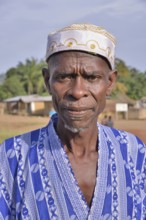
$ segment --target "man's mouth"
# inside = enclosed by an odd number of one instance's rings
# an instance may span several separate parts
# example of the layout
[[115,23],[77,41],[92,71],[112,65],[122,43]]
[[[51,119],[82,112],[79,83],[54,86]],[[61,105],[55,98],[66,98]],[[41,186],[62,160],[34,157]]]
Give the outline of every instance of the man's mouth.
[[86,115],[90,110],[91,112],[91,108],[81,107],[75,108],[77,107],[65,107],[64,109],[67,113],[68,115],[76,117],[82,117]]

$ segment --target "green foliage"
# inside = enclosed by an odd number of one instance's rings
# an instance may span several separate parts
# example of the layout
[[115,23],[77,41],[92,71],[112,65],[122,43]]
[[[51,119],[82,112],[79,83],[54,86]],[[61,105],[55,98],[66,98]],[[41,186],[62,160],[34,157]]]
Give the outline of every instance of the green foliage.
[[[37,60],[33,58],[31,59],[27,59],[24,63],[20,62],[15,68],[11,68],[6,72],[5,76],[5,80],[0,85],[0,100],[3,100],[10,97],[21,95],[34,94],[47,95],[48,93],[45,88],[43,79],[41,71],[43,67],[46,67],[46,63],[41,60],[42,61],[37,61]],[[118,76],[116,85],[114,90],[112,94],[112,96],[117,96],[120,94],[125,94],[131,98],[136,100],[146,96],[146,72],[142,73],[137,70],[138,69],[128,67],[124,61],[119,59],[116,59],[116,68],[118,72]]]
[[32,58],[33,59],[27,59],[25,62],[25,63],[20,62],[17,66],[16,68],[11,68],[6,72],[6,76],[5,80],[1,86],[0,84],[0,100],[2,100],[11,97],[20,95],[24,95],[29,94],[27,95],[34,94],[42,94],[45,92],[45,88],[43,79],[41,71],[42,68],[46,66],[46,64],[42,61],[38,62],[36,59]]
[[22,82],[26,92],[27,92],[28,96],[30,94],[41,94],[44,90],[44,85],[43,78],[41,72],[42,66],[43,68],[45,64],[41,61],[40,63],[36,62],[38,61],[34,59],[31,60],[27,59],[25,63],[26,64],[20,63],[18,64],[17,68],[19,72],[22,76],[21,78],[21,82]]
[[21,82],[20,82],[18,77],[15,74],[14,76],[7,78],[3,84],[2,86],[1,84],[0,91],[0,95],[1,99],[5,99],[12,96],[17,96],[21,94],[21,95],[25,95],[26,93]]
[[116,68],[118,72],[118,76],[116,85],[114,90],[112,94],[113,96],[117,96],[120,94],[125,94],[131,98],[137,100],[145,96],[146,96],[146,72],[142,73],[137,70],[138,69],[133,68],[129,68],[122,60],[118,59],[116,59]]
[[132,69],[129,75],[129,78],[127,82],[126,81],[127,89],[127,95],[133,99],[137,100],[138,99],[142,98],[142,97],[146,96],[146,72],[144,73],[137,72],[137,70],[133,69]]

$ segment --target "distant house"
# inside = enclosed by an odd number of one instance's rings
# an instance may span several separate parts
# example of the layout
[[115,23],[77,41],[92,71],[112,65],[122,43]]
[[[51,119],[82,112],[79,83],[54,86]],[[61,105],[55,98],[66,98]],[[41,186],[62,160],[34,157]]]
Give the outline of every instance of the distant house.
[[37,115],[48,116],[50,111],[52,111],[53,108],[52,103],[52,97],[50,96],[41,96],[34,94],[36,95],[20,96],[9,98],[5,100],[4,101],[6,105],[6,111],[11,114],[29,115]]
[[102,112],[101,118],[105,115],[109,115],[113,117],[113,118],[120,119],[128,119],[130,116],[130,111],[132,107],[133,109],[136,103],[135,100],[130,99],[129,97],[124,94],[122,94],[115,98],[111,98],[107,99],[106,104],[106,106],[103,113]]
[[146,96],[140,99],[140,103],[141,107],[146,108]]
[[146,97],[144,97],[141,99],[137,101],[130,98],[124,94],[123,95],[119,95],[117,98],[107,99],[106,106],[103,113],[102,112],[101,118],[103,118],[106,113],[106,115],[110,115],[114,118],[119,119],[146,119]]
[[[52,97],[50,96],[41,96],[34,94],[36,95],[20,96],[14,97],[4,100],[5,106],[5,111],[11,114],[28,115],[50,116],[54,113],[54,109],[52,103]],[[146,97],[143,98],[137,102],[136,101],[129,98],[129,97],[125,95],[121,95],[114,99],[107,99],[106,106],[103,113],[99,116],[99,122],[101,118],[102,119],[105,114],[110,115],[114,118],[121,119],[146,119]],[[2,114],[4,110],[4,106],[1,102],[0,109],[0,113]]]
[[135,118],[136,117],[139,119],[146,119],[146,97],[141,98],[140,100],[136,101],[136,106],[134,110],[133,108],[133,113],[135,114]]
[[0,114],[4,114],[5,106],[5,104],[4,103],[0,101]]
[[131,115],[131,109],[135,108],[136,102],[136,101],[130,98],[125,94],[123,94],[119,95],[115,100],[116,100],[116,107],[115,105],[116,111],[116,118],[119,119],[130,119]]

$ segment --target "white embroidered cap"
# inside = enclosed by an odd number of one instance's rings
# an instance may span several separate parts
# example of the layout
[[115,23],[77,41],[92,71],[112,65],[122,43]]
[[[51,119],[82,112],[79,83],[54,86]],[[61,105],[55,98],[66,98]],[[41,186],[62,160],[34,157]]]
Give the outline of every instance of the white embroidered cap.
[[64,51],[75,50],[88,52],[93,54],[97,54],[102,56],[106,58],[109,62],[111,66],[112,69],[114,69],[115,51],[115,43],[116,41],[114,36],[101,27],[90,24],[73,24],[70,26],[68,26],[62,29],[52,33],[48,35],[48,39],[46,55],[46,62],[50,56],[58,52]]

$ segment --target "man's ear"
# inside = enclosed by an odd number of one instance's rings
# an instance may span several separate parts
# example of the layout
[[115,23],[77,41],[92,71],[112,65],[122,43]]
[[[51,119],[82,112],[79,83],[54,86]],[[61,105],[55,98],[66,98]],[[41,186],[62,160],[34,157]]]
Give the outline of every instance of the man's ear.
[[109,82],[106,94],[108,97],[111,93],[111,91],[112,91],[114,86],[116,82],[117,76],[117,71],[115,70],[111,71],[109,73]]
[[49,81],[50,77],[50,74],[48,69],[44,68],[42,69],[42,73],[44,80],[44,84],[45,82],[46,87],[50,94],[51,94],[50,85]]

